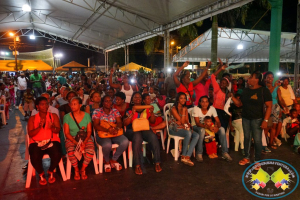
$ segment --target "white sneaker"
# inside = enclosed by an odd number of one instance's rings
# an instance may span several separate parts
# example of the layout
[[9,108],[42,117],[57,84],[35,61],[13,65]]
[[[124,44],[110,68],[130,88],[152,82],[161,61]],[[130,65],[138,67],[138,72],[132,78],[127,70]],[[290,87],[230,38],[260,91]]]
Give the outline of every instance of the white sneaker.
[[19,107],[17,106],[15,106],[15,109],[19,109]]

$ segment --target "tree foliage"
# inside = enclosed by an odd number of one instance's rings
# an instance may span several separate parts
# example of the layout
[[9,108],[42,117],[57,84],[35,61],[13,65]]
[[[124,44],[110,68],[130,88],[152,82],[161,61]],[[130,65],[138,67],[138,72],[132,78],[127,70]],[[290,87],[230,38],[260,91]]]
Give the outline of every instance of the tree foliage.
[[178,30],[179,35],[182,37],[188,36],[190,40],[193,40],[198,37],[198,34],[197,27],[201,27],[203,25],[203,21],[201,21],[197,22],[197,23],[186,26],[179,29]]
[[162,37],[158,36],[156,36],[151,38],[150,38],[146,40],[145,39],[144,50],[145,52],[147,56],[148,56],[153,53],[153,52],[158,51]]

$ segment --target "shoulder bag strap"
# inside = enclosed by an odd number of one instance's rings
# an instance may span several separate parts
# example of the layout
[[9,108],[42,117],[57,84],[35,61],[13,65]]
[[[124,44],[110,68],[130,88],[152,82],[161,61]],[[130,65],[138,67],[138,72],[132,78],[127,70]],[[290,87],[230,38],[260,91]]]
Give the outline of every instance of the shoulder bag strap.
[[81,129],[77,121],[74,116],[73,112],[71,112],[71,113],[73,117],[73,121],[74,120],[79,129],[80,131]]

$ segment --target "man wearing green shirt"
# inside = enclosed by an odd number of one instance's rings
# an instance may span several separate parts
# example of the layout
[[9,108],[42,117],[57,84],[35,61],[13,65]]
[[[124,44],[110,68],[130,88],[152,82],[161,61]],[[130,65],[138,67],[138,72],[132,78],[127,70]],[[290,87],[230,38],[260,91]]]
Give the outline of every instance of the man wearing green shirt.
[[43,93],[41,84],[42,80],[42,76],[39,74],[38,73],[38,72],[35,68],[34,72],[35,73],[31,75],[30,78],[30,82],[32,83],[32,87],[34,91],[35,98],[39,97],[42,93]]

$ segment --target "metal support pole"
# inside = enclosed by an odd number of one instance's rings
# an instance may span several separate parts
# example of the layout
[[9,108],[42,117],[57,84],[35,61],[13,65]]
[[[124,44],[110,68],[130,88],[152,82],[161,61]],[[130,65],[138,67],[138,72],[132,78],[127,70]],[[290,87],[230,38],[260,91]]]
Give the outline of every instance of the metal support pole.
[[170,57],[169,52],[170,38],[170,34],[168,30],[165,30],[164,35],[164,68],[167,68],[169,65],[169,55]]
[[127,47],[126,50],[127,48],[126,55],[126,59],[127,63],[125,64],[129,64],[129,45],[125,46]]
[[270,34],[269,63],[268,70],[274,73],[275,77],[276,75],[279,69],[280,59],[280,55],[281,35],[282,15],[283,0],[269,0],[269,3],[270,1],[272,7],[271,12],[271,21]]
[[[106,51],[104,52],[105,58],[105,65],[104,63],[105,68],[103,69],[105,69],[105,73],[106,73],[107,59],[107,52]],[[101,70],[100,69],[100,71],[101,71]]]
[[297,11],[297,32],[295,40],[296,44],[296,54],[295,58],[294,73],[294,90],[298,89],[299,87],[298,75],[299,73],[299,61],[298,63],[299,55],[299,42],[300,26],[300,0],[298,0]]

